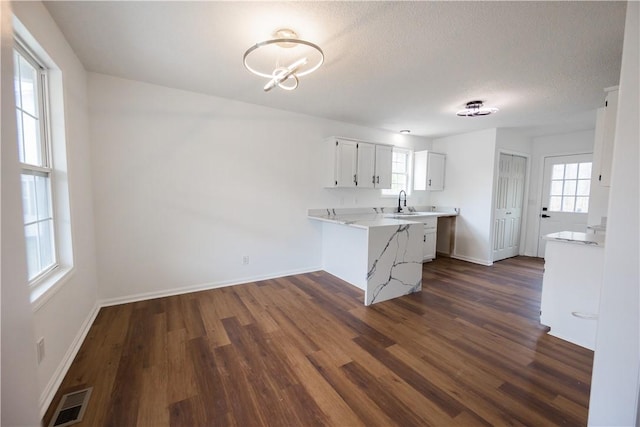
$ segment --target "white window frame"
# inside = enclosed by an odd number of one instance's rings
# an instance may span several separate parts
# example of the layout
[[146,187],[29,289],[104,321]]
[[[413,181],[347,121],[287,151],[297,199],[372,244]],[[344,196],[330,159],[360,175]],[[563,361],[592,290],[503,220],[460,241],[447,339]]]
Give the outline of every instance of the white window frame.
[[[581,181],[591,184],[591,168],[594,166],[592,161],[586,162],[574,162],[553,164],[553,168],[562,165],[563,167],[563,177],[554,179],[553,174],[550,182],[551,188],[549,192],[548,208],[549,212],[574,213],[587,214],[588,212],[589,201],[591,196],[591,191],[589,190],[588,194],[578,194],[579,185]],[[576,164],[576,177],[567,178],[565,174],[567,166],[572,164]],[[579,171],[583,164],[589,164],[590,166],[588,178],[580,178]],[[578,199],[585,199],[587,208],[583,211],[577,211],[576,208]],[[569,198],[573,199],[573,206],[572,210],[564,210],[564,200]],[[552,204],[551,199],[555,198],[559,198],[560,210],[552,210]],[[567,193],[566,190],[567,183],[574,180],[576,185],[572,192]],[[554,193],[552,189],[554,182],[561,183],[559,193]]]
[[[406,187],[404,190],[408,197],[410,194],[413,187],[412,183],[413,179],[413,150],[405,148],[395,147],[394,145],[393,149],[393,153],[402,153],[406,155],[406,163],[405,172],[403,173],[395,171],[393,169],[394,162],[392,162],[392,183],[393,181],[393,175],[406,175]],[[382,189],[380,194],[384,197],[394,198],[398,196],[401,190],[395,189]]]
[[[14,49],[17,54],[34,68],[36,72],[37,105],[40,151],[40,164],[36,165],[24,161],[20,163],[21,169],[21,175],[34,176],[43,176],[47,178],[48,186],[47,192],[50,214],[48,218],[35,220],[24,224],[25,230],[29,225],[38,224],[50,220],[52,224],[51,238],[53,242],[52,264],[40,269],[36,275],[29,279],[29,286],[31,287],[39,282],[53,271],[59,267],[55,211],[54,176],[51,155],[51,141],[49,129],[49,121],[50,113],[48,101],[47,71],[41,62],[17,37]],[[24,109],[21,101],[19,107],[16,99],[16,114],[24,113],[31,115]],[[20,131],[23,126],[18,126]]]
[[38,65],[41,70],[40,74],[44,74],[45,94],[42,98],[46,112],[41,115],[41,126],[45,126],[43,136],[47,138],[46,157],[50,180],[51,214],[54,220],[53,229],[55,237],[55,255],[56,263],[50,268],[31,280],[28,284],[32,309],[36,311],[43,307],[46,302],[61,289],[64,284],[75,274],[69,186],[69,174],[66,149],[66,135],[63,78],[62,71],[38,42],[18,19],[14,15],[13,19],[14,39],[14,47],[27,53]]

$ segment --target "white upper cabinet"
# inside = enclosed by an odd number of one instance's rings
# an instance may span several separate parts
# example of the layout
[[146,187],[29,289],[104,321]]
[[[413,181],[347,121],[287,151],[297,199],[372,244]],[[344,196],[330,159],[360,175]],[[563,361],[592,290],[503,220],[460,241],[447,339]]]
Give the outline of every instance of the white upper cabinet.
[[376,148],[375,188],[384,189],[391,189],[392,173],[393,147],[384,145],[376,145],[375,150]]
[[357,172],[357,186],[360,188],[375,188],[375,174],[376,152],[376,148],[374,144],[358,142],[358,149]]
[[607,93],[605,100],[605,106],[601,117],[596,126],[602,128],[596,130],[596,140],[594,146],[594,162],[597,169],[596,171],[600,185],[607,187],[611,185],[610,181],[614,141],[618,99],[618,87],[604,89]]
[[349,140],[341,138],[331,138],[327,141],[328,175],[325,185],[327,187],[346,187],[391,189],[392,146],[388,146]]
[[442,191],[444,189],[445,163],[446,158],[445,154],[428,151],[415,152],[414,183],[414,190]]
[[357,143],[354,141],[333,139],[327,141],[326,148],[326,154],[328,166],[325,187],[356,187],[357,155]]

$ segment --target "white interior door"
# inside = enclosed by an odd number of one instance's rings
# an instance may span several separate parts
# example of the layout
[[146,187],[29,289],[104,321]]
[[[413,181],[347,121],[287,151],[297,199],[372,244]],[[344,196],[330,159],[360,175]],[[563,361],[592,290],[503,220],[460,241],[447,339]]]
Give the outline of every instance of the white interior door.
[[521,222],[527,159],[524,157],[500,153],[499,167],[495,201],[494,218],[493,261],[495,261],[519,255]]
[[563,231],[572,231],[585,232],[586,230],[591,178],[592,160],[592,154],[577,154],[568,156],[546,157],[544,164],[544,176],[542,198],[542,207],[540,215],[537,257],[544,257],[546,243],[543,237],[548,234]]

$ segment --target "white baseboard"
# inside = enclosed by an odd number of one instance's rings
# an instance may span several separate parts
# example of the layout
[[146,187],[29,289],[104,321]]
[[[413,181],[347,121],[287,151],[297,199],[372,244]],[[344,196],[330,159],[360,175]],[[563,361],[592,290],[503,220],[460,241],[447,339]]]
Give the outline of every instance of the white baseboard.
[[460,260],[477,264],[486,266],[490,266],[494,265],[492,261],[483,260],[471,257],[464,256],[455,254],[456,255],[451,255],[451,258],[459,259]]
[[60,386],[89,331],[100,309],[100,306],[97,301],[82,325],[73,341],[44,390],[39,399],[40,417],[42,418],[47,410]]
[[99,301],[100,306],[104,307],[159,298],[190,293],[195,292],[237,285],[278,278],[292,275],[301,274],[322,270],[321,266],[281,272],[268,275],[255,276],[243,278],[237,280],[214,282],[195,285],[158,291],[137,294],[120,297],[103,299]]

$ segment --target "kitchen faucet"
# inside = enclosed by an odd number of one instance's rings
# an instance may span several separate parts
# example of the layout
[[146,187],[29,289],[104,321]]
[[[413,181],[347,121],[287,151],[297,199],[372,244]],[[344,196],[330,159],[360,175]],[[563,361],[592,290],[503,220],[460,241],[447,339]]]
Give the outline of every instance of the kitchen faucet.
[[401,203],[402,194],[404,193],[404,204],[405,208],[407,206],[407,202],[406,200],[407,196],[405,191],[403,190],[402,189],[399,193],[398,205],[398,209],[397,212],[400,213],[402,212],[402,208]]

